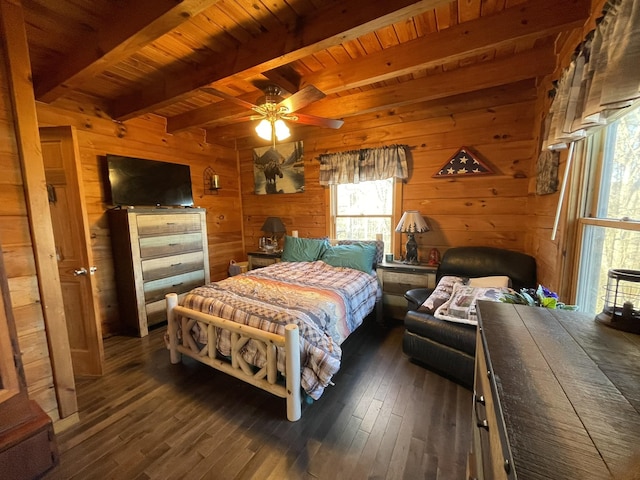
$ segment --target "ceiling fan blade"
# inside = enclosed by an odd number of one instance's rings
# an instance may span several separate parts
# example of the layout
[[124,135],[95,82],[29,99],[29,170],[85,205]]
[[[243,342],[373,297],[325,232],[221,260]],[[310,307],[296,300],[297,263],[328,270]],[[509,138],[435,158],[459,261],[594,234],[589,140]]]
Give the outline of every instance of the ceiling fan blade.
[[230,101],[235,103],[246,108],[253,110],[260,107],[254,104],[233,96],[220,91],[210,87],[201,87],[200,90]]
[[312,85],[308,85],[303,88],[282,101],[278,105],[278,107],[283,106],[287,108],[287,113],[292,113],[308,105],[325,97],[325,94]]
[[344,124],[343,120],[332,119],[299,113],[295,113],[295,117],[297,117],[296,123],[311,125],[329,128],[338,129]]

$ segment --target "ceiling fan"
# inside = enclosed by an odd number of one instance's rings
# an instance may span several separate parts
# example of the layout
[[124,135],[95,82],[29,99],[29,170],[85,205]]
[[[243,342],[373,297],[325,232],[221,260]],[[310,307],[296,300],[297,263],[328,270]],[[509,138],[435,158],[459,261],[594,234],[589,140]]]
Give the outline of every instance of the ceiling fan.
[[263,89],[264,95],[258,99],[256,104],[241,99],[209,87],[203,87],[201,90],[212,94],[235,103],[248,109],[253,110],[256,114],[236,119],[238,121],[261,120],[255,130],[261,138],[273,141],[274,147],[276,139],[281,140],[289,137],[290,133],[284,120],[308,125],[337,129],[343,125],[344,121],[332,119],[299,113],[297,111],[312,103],[325,97],[325,94],[312,85],[308,85],[285,99],[282,95],[282,89],[276,85],[270,84]]

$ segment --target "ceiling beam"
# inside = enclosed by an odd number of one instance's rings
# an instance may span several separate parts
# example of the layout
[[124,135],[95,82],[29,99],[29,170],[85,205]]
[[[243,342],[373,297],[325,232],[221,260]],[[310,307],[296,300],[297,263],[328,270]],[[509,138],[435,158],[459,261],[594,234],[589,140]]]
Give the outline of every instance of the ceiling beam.
[[441,65],[445,59],[447,63],[458,61],[473,55],[497,49],[519,40],[542,38],[568,29],[581,27],[590,15],[590,0],[572,0],[559,2],[555,0],[532,0],[493,15],[466,22],[420,38],[355,59],[346,66],[342,64],[330,67],[304,77],[301,86],[311,84],[327,94],[338,92],[398,77],[419,70]]
[[273,69],[395,23],[433,9],[439,5],[451,3],[451,0],[389,0],[372,2],[368,0],[352,0],[329,6],[307,18],[302,19],[295,25],[285,26],[256,37],[249,42],[212,59],[210,66],[199,69],[188,67],[164,75],[162,80],[143,89],[116,99],[112,104],[110,113],[115,119],[124,120],[153,111],[176,102],[192,91],[220,80],[238,75],[249,76]]
[[57,62],[56,67],[48,70],[47,75],[34,79],[34,87],[37,100],[49,103],[63,96],[66,91],[76,89],[96,76],[177,27],[202,11],[216,4],[219,0],[137,0],[126,3],[126,9],[120,8],[121,3],[116,1],[113,13],[114,21],[87,32],[77,41],[79,48],[74,49],[69,56]]
[[[556,61],[556,57],[551,46],[524,52],[505,58],[480,63],[439,74],[413,80],[394,85],[338,97],[324,99],[314,103],[304,109],[304,113],[328,118],[343,118],[419,102],[432,100],[497,86],[546,75],[554,71]],[[196,126],[221,126],[227,123],[237,123],[237,118],[250,111],[226,101],[218,103],[167,119],[167,131],[171,133]]]
[[[457,61],[469,56],[493,49],[497,49],[517,40],[541,38],[564,30],[581,26],[589,16],[589,0],[572,0],[565,2],[555,0],[529,1],[491,16],[464,23],[376,53],[356,59],[346,65],[342,64],[327,68],[320,72],[305,76],[302,80],[302,85],[313,85],[325,93],[330,94],[390,79],[447,62]],[[233,122],[244,110],[240,107],[220,102],[167,119],[167,132],[174,133],[196,127],[222,125]],[[252,102],[256,99],[249,95],[239,97]]]

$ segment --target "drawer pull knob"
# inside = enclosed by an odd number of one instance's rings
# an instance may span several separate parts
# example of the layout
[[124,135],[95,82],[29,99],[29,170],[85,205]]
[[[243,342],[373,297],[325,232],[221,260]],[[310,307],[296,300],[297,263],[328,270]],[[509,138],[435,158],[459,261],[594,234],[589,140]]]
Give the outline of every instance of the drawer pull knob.
[[178,262],[178,263],[171,264],[171,267],[174,267],[178,266],[182,264],[182,262]]
[[507,474],[509,474],[511,470],[511,464],[509,460],[510,459],[505,459],[504,464],[504,469]]
[[174,287],[177,287],[182,285],[184,282],[180,282],[176,284],[171,285]]
[[487,420],[477,421],[477,427],[482,428],[483,428],[487,431],[489,431],[489,426]]
[[172,247],[179,245],[178,243],[169,243],[169,246]]
[[485,397],[482,395],[476,397],[476,402],[480,404],[485,405]]
[[167,222],[166,225],[174,225],[177,223],[175,222]]

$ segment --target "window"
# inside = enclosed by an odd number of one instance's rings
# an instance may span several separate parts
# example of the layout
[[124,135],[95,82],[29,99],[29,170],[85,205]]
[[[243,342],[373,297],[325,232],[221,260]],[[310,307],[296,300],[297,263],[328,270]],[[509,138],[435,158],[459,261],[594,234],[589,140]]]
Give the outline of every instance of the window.
[[392,252],[392,243],[394,200],[394,186],[395,182],[393,178],[364,182],[356,184],[345,184],[331,185],[332,237],[339,239],[374,240],[377,234],[382,234],[386,252]]
[[584,187],[582,216],[578,220],[582,235],[582,241],[580,250],[576,302],[582,312],[595,313],[602,312],[604,292],[609,269],[627,269],[640,270],[640,109],[636,108],[587,139],[582,150],[585,162],[585,170],[593,173],[583,174],[588,180]]

